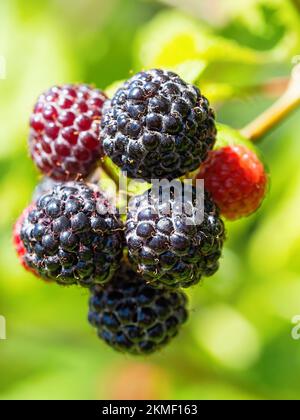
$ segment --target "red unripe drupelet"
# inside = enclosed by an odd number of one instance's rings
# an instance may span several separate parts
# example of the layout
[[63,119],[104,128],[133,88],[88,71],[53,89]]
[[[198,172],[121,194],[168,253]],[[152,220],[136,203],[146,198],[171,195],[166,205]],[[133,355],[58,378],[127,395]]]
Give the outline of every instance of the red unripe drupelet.
[[100,137],[100,126],[103,105],[107,98],[103,92],[87,85],[66,85],[52,87],[38,98],[30,119],[30,128],[29,145],[32,158],[42,173],[58,181],[78,180],[87,176],[93,171],[99,159],[103,156],[102,145]]

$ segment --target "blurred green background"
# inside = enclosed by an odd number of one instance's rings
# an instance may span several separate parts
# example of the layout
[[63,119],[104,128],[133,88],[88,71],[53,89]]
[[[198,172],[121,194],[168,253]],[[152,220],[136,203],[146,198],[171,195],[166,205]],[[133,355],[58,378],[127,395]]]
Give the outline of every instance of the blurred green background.
[[300,312],[300,170],[299,111],[259,144],[272,177],[270,192],[261,210],[251,218],[232,224],[227,222],[228,240],[219,274],[190,290],[191,304],[190,321],[176,340],[159,354],[145,359],[135,359],[117,354],[100,342],[87,322],[87,292],[77,288],[63,288],[47,285],[22,270],[17,261],[11,242],[11,231],[14,220],[28,203],[39,176],[29,158],[27,149],[28,119],[36,96],[50,85],[66,82],[88,82],[104,88],[142,68],[162,67],[175,69],[188,81],[196,83],[210,99],[217,112],[218,121],[239,128],[250,121],[276,99],[300,53],[300,6],[298,1],[284,0],[184,0],[149,1],[135,0],[49,0],[41,2],[33,0],[2,0],[0,4],[0,55],[6,59],[6,78],[0,81],[0,198],[1,202],[0,235],[0,314],[7,318],[7,340],[0,340],[0,399],[106,399],[110,398],[231,399],[300,399],[300,342],[291,339],[292,318]]

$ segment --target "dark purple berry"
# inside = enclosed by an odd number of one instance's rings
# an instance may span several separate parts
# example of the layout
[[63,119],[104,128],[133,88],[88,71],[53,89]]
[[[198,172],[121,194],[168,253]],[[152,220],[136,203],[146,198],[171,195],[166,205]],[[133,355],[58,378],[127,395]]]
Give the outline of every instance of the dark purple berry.
[[170,180],[181,176],[193,170],[197,169],[206,158],[209,150],[213,148],[216,137],[216,130],[213,111],[209,107],[207,99],[201,95],[199,89],[184,82],[180,77],[173,73],[161,70],[150,70],[135,75],[120,88],[110,102],[108,101],[103,114],[101,135],[105,152],[114,162],[132,178],[141,178],[146,180],[166,178]]
[[[70,182],[65,184],[57,184],[44,195],[39,198],[23,221],[21,231],[21,238],[25,251],[23,258],[26,264],[43,278],[65,285],[74,284],[79,284],[83,286],[88,286],[109,281],[119,266],[123,248],[123,229],[118,214],[113,214],[107,200],[96,186],[89,186],[83,183]],[[98,215],[97,210],[98,206],[107,211]]]
[[185,294],[180,291],[171,291],[163,287],[158,289],[146,284],[143,278],[124,265],[120,271],[115,275],[111,282],[103,287],[97,285],[91,289],[90,308],[88,317],[90,324],[98,330],[98,336],[109,345],[120,352],[138,355],[146,355],[159,350],[169,343],[178,333],[182,324],[186,322],[188,315],[186,307],[187,301]]
[[[180,188],[182,200],[179,205],[176,200],[175,190],[171,187],[171,192],[166,203],[161,191],[157,198],[150,189],[141,196],[137,196],[131,201],[126,224],[126,237],[130,259],[137,270],[148,281],[155,286],[164,285],[170,287],[188,287],[199,282],[202,276],[210,276],[217,271],[222,248],[225,237],[224,225],[219,215],[218,210],[208,195],[205,193],[204,208],[204,216],[201,224],[195,216],[199,210],[195,188],[191,189],[192,194],[185,196],[186,189]],[[178,183],[182,188],[184,184]]]

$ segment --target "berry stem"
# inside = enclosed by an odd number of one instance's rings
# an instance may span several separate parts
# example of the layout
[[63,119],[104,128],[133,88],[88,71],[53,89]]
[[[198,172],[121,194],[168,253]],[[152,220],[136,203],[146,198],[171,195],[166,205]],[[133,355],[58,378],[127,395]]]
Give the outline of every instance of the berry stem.
[[114,182],[117,187],[119,187],[119,179],[117,175],[112,168],[107,159],[108,158],[104,158],[101,163],[101,168],[106,175]]
[[252,122],[241,130],[242,135],[252,141],[255,142],[261,139],[286,118],[296,109],[300,106],[300,64],[294,67],[294,68],[287,88],[283,94],[275,103]]
[[290,77],[283,77],[281,78],[276,78],[266,82],[262,84],[259,84],[249,89],[249,93],[254,95],[258,94],[262,94],[268,97],[273,98],[277,98],[283,94],[286,90],[290,81]]

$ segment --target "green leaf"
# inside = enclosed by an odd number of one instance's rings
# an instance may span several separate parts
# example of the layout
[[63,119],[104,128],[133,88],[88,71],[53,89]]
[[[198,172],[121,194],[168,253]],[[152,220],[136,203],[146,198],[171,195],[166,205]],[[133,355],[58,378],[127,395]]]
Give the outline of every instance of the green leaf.
[[242,145],[257,153],[257,150],[253,143],[243,136],[242,135],[239,131],[226,125],[218,123],[217,126],[217,132],[218,130],[217,138],[217,142],[215,148],[219,148],[227,146],[236,145]]
[[117,81],[116,81],[110,85],[105,89],[105,92],[109,98],[112,98],[117,91],[123,84],[126,81],[124,80],[119,80]]
[[234,2],[225,2],[222,6],[224,14],[230,17],[230,19],[219,33],[231,39],[238,39],[241,44],[263,51],[268,51],[273,50],[272,54],[283,60],[297,54],[299,50],[300,31],[299,26],[299,13],[297,9],[293,4],[293,1],[273,0],[252,0],[238,3]]
[[255,51],[245,47],[240,47],[237,43],[215,35],[206,27],[198,22],[196,23],[191,19],[176,11],[167,11],[159,14],[141,32],[138,38],[138,54],[137,59],[139,67],[160,67],[173,68],[184,62],[191,60],[198,60],[202,63],[223,60],[229,62],[249,63],[256,64],[265,60],[264,57]]
[[142,68],[165,68],[175,71],[186,81],[198,85],[205,95],[209,97],[211,101],[221,101],[235,96],[239,96],[244,92],[248,92],[249,88],[263,82],[270,70],[274,71],[274,61],[278,67],[277,58],[268,53],[263,53],[239,44],[234,40],[227,39],[215,34],[205,25],[192,19],[177,11],[164,11],[157,15],[140,33],[137,39],[137,53],[136,62],[138,71]]

